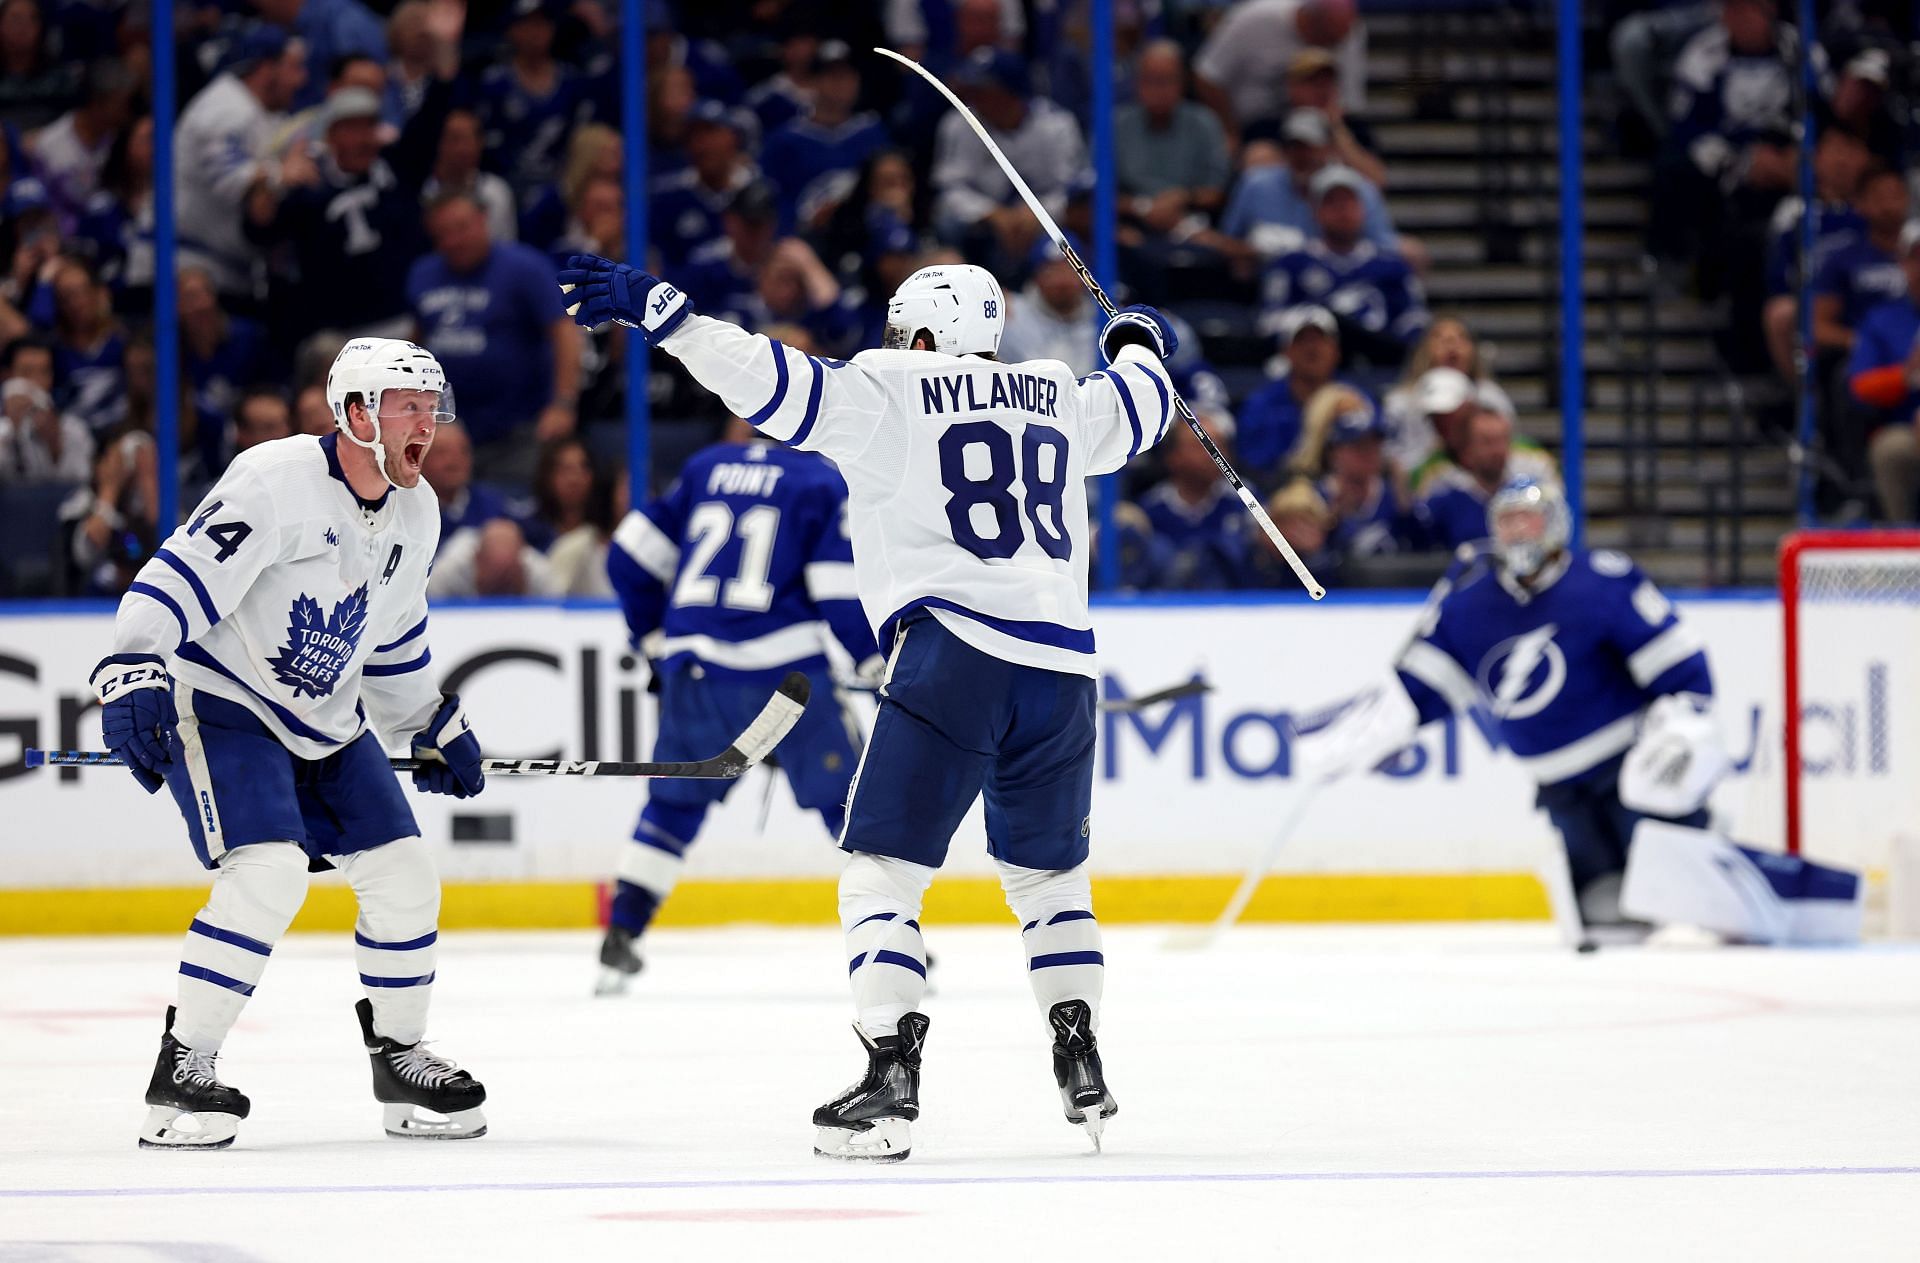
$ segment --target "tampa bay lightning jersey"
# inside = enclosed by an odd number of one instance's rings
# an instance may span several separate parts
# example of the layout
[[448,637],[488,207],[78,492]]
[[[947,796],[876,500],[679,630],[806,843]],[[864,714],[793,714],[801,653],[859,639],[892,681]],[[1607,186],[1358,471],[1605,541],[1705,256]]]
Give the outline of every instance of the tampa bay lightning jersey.
[[858,600],[846,520],[847,487],[832,465],[817,455],[755,442],[716,444],[693,454],[666,495],[628,514],[616,530],[606,564],[636,644],[658,631],[662,637],[654,655],[664,668],[695,661],[709,672],[738,677],[777,677],[789,670],[825,670],[825,638],[830,633],[857,665],[879,653]]
[[859,112],[837,126],[829,127],[802,115],[766,137],[761,156],[762,169],[780,190],[784,223],[790,226],[830,197],[828,186],[835,175],[854,172],[869,156],[889,143],[888,134],[875,114]]
[[971,647],[1007,662],[1090,676],[1096,672],[1087,590],[1089,552],[1086,478],[1115,470],[1163,439],[1174,414],[1165,367],[1152,352],[1136,344],[1122,347],[1111,366],[1079,379],[1058,360],[1012,363],[914,350],[867,350],[848,361],[810,356],[712,317],[691,314],[661,344],[705,387],[768,436],[831,457],[848,483],[856,585],[863,607],[883,644],[910,613],[924,609]]
[[1429,318],[1422,286],[1404,257],[1362,239],[1347,253],[1336,252],[1322,240],[1315,239],[1275,259],[1264,278],[1263,301],[1269,322],[1277,322],[1289,308],[1310,304],[1322,306],[1367,331],[1410,343],[1424,328]]
[[426,580],[439,532],[438,498],[424,480],[412,489],[391,489],[377,502],[362,501],[346,483],[333,436],[297,436],[263,443],[238,455],[193,513],[139,571],[118,609],[113,652],[161,654],[178,683],[237,702],[258,717],[294,755],[304,759],[321,759],[359,736],[370,723],[387,740],[409,736],[428,721],[441,700],[428,668]]
[[1711,696],[1711,678],[1702,642],[1679,618],[1669,601],[1629,558],[1611,551],[1571,552],[1559,563],[1565,570],[1539,591],[1529,593],[1496,568],[1469,568],[1461,583],[1428,609],[1423,626],[1396,666],[1423,724],[1454,710],[1478,708],[1496,724],[1500,737],[1541,785],[1571,781],[1629,748],[1636,739],[1644,710],[1655,697],[1682,692]]

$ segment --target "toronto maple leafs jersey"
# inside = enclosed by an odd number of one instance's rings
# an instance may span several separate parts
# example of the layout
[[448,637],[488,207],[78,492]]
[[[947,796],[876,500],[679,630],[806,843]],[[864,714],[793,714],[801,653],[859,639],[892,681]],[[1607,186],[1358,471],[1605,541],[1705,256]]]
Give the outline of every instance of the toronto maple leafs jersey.
[[616,530],[606,565],[636,645],[658,630],[663,636],[655,654],[663,669],[691,661],[716,674],[746,678],[779,676],[788,670],[826,670],[826,638],[830,633],[858,666],[879,652],[858,601],[846,520],[847,487],[833,467],[818,455],[756,443],[720,443],[695,452],[664,496],[628,514]]
[[1057,360],[1014,364],[921,351],[871,350],[845,361],[803,355],[772,339],[696,314],[662,343],[702,384],[769,437],[831,457],[848,483],[855,579],[862,606],[883,647],[906,615],[924,608],[972,647],[1009,662],[1094,676],[1094,642],[1087,605],[1088,541],[1086,477],[1114,471],[1164,437],[1173,413],[1165,368],[1148,349],[1125,346],[1112,367],[1078,379]]
[[358,736],[370,723],[384,739],[409,736],[428,721],[441,699],[428,670],[426,579],[439,534],[438,499],[424,481],[412,489],[390,489],[378,502],[363,502],[346,483],[333,436],[297,436],[261,444],[238,455],[191,516],[142,568],[118,607],[113,652],[162,654],[177,681],[248,707],[296,757],[323,758]]
[[1449,712],[1477,707],[1497,724],[1500,737],[1541,785],[1571,781],[1629,748],[1636,739],[1644,710],[1655,697],[1681,692],[1712,696],[1711,678],[1702,642],[1678,617],[1669,601],[1629,558],[1612,551],[1568,553],[1559,576],[1537,592],[1527,593],[1498,569],[1477,568],[1427,613],[1425,623],[1396,666],[1423,724]]

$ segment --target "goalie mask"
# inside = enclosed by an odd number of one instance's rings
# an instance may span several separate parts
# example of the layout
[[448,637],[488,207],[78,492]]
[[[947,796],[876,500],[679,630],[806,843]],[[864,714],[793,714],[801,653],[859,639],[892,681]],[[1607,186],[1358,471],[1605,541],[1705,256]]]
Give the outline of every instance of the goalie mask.
[[[401,486],[388,466],[388,453],[382,441],[383,397],[390,391],[428,392],[426,397],[410,396],[410,407],[425,409],[439,425],[456,419],[453,395],[443,369],[431,352],[409,341],[380,338],[357,338],[347,343],[330,367],[325,390],[338,432],[347,441],[374,453],[379,470],[390,485]],[[348,409],[355,403],[363,404],[372,428],[371,438],[363,439],[354,433]],[[410,453],[405,458],[417,469],[419,462]],[[412,419],[408,418],[388,417],[388,421]]]
[[985,268],[955,263],[921,268],[903,282],[888,304],[883,346],[887,349],[912,349],[915,337],[924,330],[933,339],[933,350],[950,355],[992,355],[997,351],[1005,323],[1005,299],[997,280]]
[[1488,528],[1500,566],[1520,581],[1532,578],[1568,546],[1571,533],[1570,513],[1564,497],[1556,486],[1526,478],[1507,484],[1489,501]]

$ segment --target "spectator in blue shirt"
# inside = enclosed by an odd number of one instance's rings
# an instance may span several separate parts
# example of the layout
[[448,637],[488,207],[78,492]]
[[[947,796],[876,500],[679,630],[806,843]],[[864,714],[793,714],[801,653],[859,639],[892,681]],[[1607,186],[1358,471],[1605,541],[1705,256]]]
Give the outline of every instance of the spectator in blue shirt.
[[1910,522],[1920,516],[1920,221],[1913,221],[1901,232],[1900,251],[1906,290],[1901,297],[1874,308],[1860,325],[1848,367],[1851,406],[1846,412],[1827,417],[1830,443],[1840,448],[1864,446],[1883,521]]
[[101,277],[113,293],[115,310],[124,317],[151,311],[154,262],[153,120],[146,114],[117,136],[101,172],[101,188],[87,201],[77,232],[91,244]]
[[511,184],[524,205],[541,186],[556,180],[572,129],[585,118],[586,102],[575,70],[554,58],[555,16],[553,0],[514,0],[506,35],[508,60],[487,70],[480,83],[480,102],[489,161]]
[[1356,359],[1397,369],[1429,321],[1422,288],[1408,262],[1393,249],[1380,247],[1364,237],[1364,191],[1372,187],[1350,168],[1329,165],[1316,173],[1310,184],[1319,236],[1276,258],[1266,274],[1264,299],[1270,325],[1279,323],[1292,308],[1309,303],[1329,309],[1341,324],[1341,342],[1349,364]]
[[228,433],[242,390],[266,378],[268,342],[264,328],[252,321],[223,311],[211,276],[201,268],[182,268],[177,284],[177,310],[183,367],[191,392],[194,439],[203,474],[209,482],[222,471],[233,454]]
[[1418,485],[1416,508],[1435,545],[1449,551],[1487,536],[1486,506],[1494,493],[1514,478],[1531,478],[1558,483],[1558,473],[1550,457],[1530,443],[1516,443],[1512,421],[1494,409],[1480,406],[1468,417],[1458,447],[1449,460],[1430,462]]
[[[1333,129],[1324,111],[1304,107],[1290,112],[1281,130],[1285,165],[1249,168],[1234,188],[1221,221],[1221,232],[1228,238],[1239,240],[1259,255],[1270,257],[1296,248],[1321,233],[1315,217],[1316,201],[1310,190],[1313,177],[1333,164]],[[1397,239],[1380,190],[1362,178],[1354,187],[1362,208],[1361,236],[1382,249],[1394,249]]]
[[1813,277],[1814,344],[1821,351],[1843,356],[1852,350],[1855,331],[1871,308],[1904,295],[1906,286],[1897,251],[1910,206],[1905,177],[1896,170],[1877,167],[1861,180],[1855,206],[1865,223],[1865,234],[1831,252]]
[[[1249,540],[1243,508],[1221,478],[1211,458],[1187,425],[1176,425],[1169,434],[1162,455],[1168,477],[1142,495],[1140,503],[1158,546],[1159,571],[1153,586],[1184,590],[1217,590],[1241,586],[1248,563]],[[1195,415],[1222,453],[1231,453],[1234,429],[1230,414],[1205,409]]]
[[1319,392],[1334,381],[1340,358],[1340,328],[1332,313],[1322,306],[1306,304],[1283,314],[1276,323],[1276,332],[1283,349],[1284,362],[1280,375],[1247,397],[1240,412],[1238,442],[1249,479],[1265,490],[1285,482],[1287,462],[1302,437],[1304,413]]
[[482,476],[524,487],[537,453],[533,439],[546,440],[574,431],[582,355],[578,331],[564,313],[552,262],[530,246],[490,240],[484,208],[468,194],[448,194],[431,206],[426,217],[435,252],[414,263],[405,290],[423,343],[439,358],[456,393],[461,423],[471,434]]
[[[1862,138],[1840,127],[1828,126],[1821,134],[1812,158],[1815,184],[1814,241],[1806,275],[1817,275],[1826,259],[1836,250],[1860,238],[1866,230],[1865,221],[1853,205],[1860,181],[1873,159]],[[1791,382],[1798,376],[1794,364],[1798,316],[1799,257],[1804,206],[1798,195],[1782,199],[1771,222],[1766,256],[1764,325],[1770,359],[1782,379]]]
[[304,43],[307,56],[308,76],[294,103],[297,109],[317,103],[323,95],[328,72],[337,58],[353,54],[364,55],[384,64],[387,56],[386,33],[379,18],[357,0],[253,0],[264,22],[288,29]]
[[862,80],[847,43],[833,39],[820,45],[811,80],[811,102],[806,112],[767,136],[761,155],[762,170],[781,192],[784,228],[808,231],[818,227],[825,213],[846,193],[863,161],[888,144],[887,132],[872,112],[856,112]]
[[701,102],[686,119],[685,143],[686,167],[653,181],[648,219],[650,239],[668,273],[687,263],[700,249],[720,240],[723,234],[722,217],[736,194],[756,179],[757,169],[744,151],[740,123],[727,108],[716,102]]
[[1328,547],[1345,557],[1362,558],[1412,550],[1418,546],[1420,533],[1403,488],[1397,484],[1386,462],[1384,447],[1387,428],[1378,411],[1362,396],[1355,396],[1353,404],[1335,415],[1326,435],[1325,471],[1318,488],[1327,506],[1330,520]]

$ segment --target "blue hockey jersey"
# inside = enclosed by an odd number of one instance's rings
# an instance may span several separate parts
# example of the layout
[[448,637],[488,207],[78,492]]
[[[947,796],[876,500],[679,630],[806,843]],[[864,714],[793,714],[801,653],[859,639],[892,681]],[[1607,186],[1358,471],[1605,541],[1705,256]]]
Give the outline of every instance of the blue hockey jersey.
[[762,169],[780,190],[783,224],[790,230],[827,198],[832,176],[854,173],[869,156],[888,144],[888,133],[872,113],[857,113],[837,127],[827,127],[803,115],[768,135],[761,156]]
[[858,664],[879,653],[857,596],[845,512],[848,489],[833,465],[816,455],[760,442],[714,444],[694,454],[666,495],[628,514],[614,534],[607,567],[635,643],[659,630],[663,640],[653,655],[663,668],[691,659],[713,673],[738,678],[777,678],[787,670],[825,670],[825,637],[829,633]]
[[1397,662],[1397,672],[1424,725],[1452,711],[1478,707],[1496,725],[1500,737],[1542,786],[1573,780],[1628,749],[1636,739],[1645,707],[1658,696],[1683,692],[1711,696],[1711,678],[1702,642],[1678,618],[1670,602],[1629,558],[1610,551],[1569,553],[1560,576],[1531,594],[1494,569],[1470,568],[1462,582],[1429,611],[1425,625]]
[[1408,345],[1422,333],[1429,319],[1423,288],[1403,256],[1363,239],[1346,253],[1338,253],[1317,238],[1273,260],[1264,279],[1263,301],[1269,324],[1276,324],[1290,308],[1308,304],[1324,306],[1341,320]]

